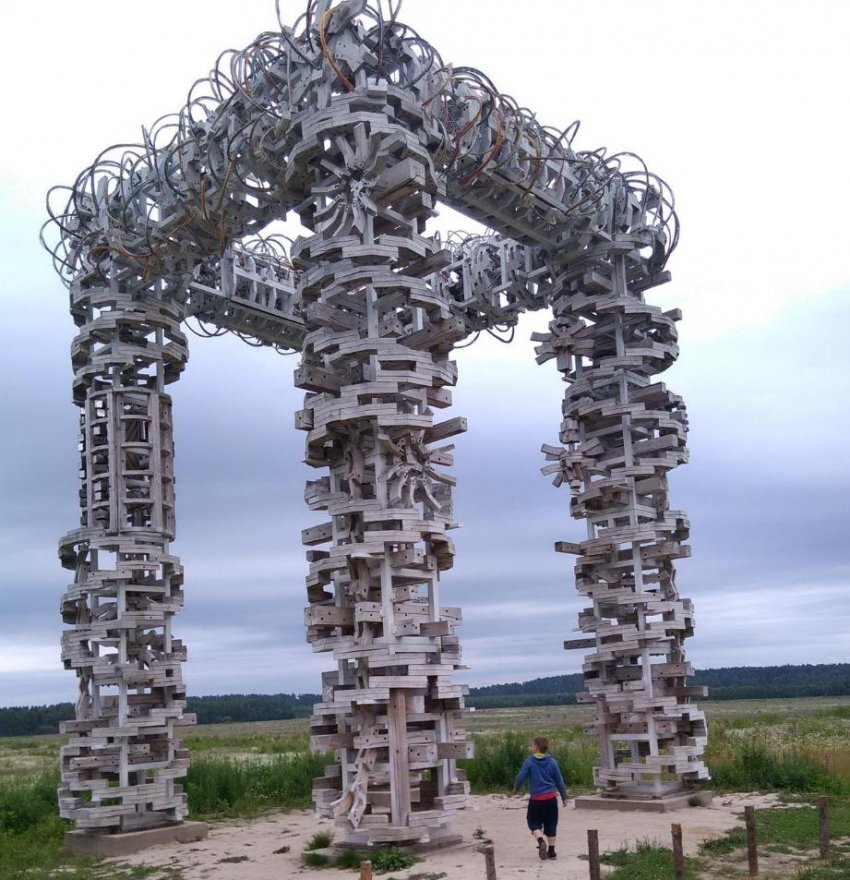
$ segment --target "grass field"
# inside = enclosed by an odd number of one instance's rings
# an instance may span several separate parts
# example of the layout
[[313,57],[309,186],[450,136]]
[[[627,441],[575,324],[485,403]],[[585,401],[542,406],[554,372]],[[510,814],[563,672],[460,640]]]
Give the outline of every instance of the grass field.
[[[765,830],[764,843],[778,859],[784,858],[796,873],[764,874],[768,877],[820,880],[850,878],[850,697],[785,700],[704,702],[711,727],[706,759],[718,790],[758,791],[777,790],[794,799],[794,810],[766,810],[760,820]],[[301,720],[211,725],[190,730],[185,738],[193,757],[186,786],[193,817],[217,819],[250,816],[266,811],[301,808],[309,804],[311,780],[331,756],[309,755],[307,721]],[[63,878],[71,880],[102,876],[96,863],[65,857],[60,846],[65,825],[55,813],[58,750],[62,739],[59,735],[0,739],[0,880]],[[597,741],[581,732],[581,724],[592,719],[592,710],[584,706],[481,710],[467,714],[467,726],[476,740],[476,757],[464,763],[475,792],[507,791],[533,733],[547,732],[573,792],[591,788]],[[650,846],[631,853],[612,853],[613,880],[664,879],[669,855]],[[688,865],[693,880],[734,876],[741,859],[741,841],[733,836]],[[833,798],[833,832],[840,840],[831,863],[819,863],[812,857],[817,825],[811,804],[817,794],[826,792]],[[107,876],[122,880],[147,876],[136,869],[124,873],[111,866]]]

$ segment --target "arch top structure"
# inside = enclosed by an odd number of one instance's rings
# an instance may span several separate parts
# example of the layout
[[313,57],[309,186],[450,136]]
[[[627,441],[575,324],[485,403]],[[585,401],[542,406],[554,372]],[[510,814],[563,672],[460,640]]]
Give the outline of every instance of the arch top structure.
[[[60,557],[76,578],[63,599],[63,661],[79,675],[80,696],[62,759],[61,812],[90,833],[110,833],[181,822],[186,804],[178,782],[188,761],[175,733],[188,719],[179,670],[186,651],[170,630],[182,602],[182,571],[168,544],[174,539],[173,453],[168,383],[177,379],[188,355],[180,322],[191,315],[258,344],[302,352],[294,382],[307,393],[295,425],[306,433],[306,462],[321,473],[307,484],[306,502],[328,520],[302,533],[309,565],[305,621],[312,648],[335,655],[311,723],[315,748],[336,750],[337,761],[313,787],[318,808],[336,817],[343,842],[360,845],[450,841],[452,812],[464,806],[469,787],[455,761],[472,753],[461,723],[465,687],[451,682],[460,661],[457,609],[440,604],[440,577],[453,563],[450,438],[467,427],[460,417],[435,422],[434,412],[449,407],[458,372],[450,351],[470,334],[513,326],[522,310],[553,309],[548,333],[539,335],[539,362],[554,358],[567,384],[559,446],[545,446],[547,472],[572,489],[572,514],[587,521],[587,540],[556,549],[577,554],[577,585],[591,605],[580,617],[589,700],[596,704],[601,750],[596,783],[607,797],[659,798],[704,777],[705,720],[693,703],[682,642],[692,631],[692,607],[677,594],[673,561],[687,554],[687,518],[667,506],[667,472],[685,459],[686,419],[681,399],[653,379],[677,357],[675,314],[646,303],[644,292],[670,278],[664,266],[679,236],[669,188],[635,156],[573,149],[578,127],[547,129],[475,69],[445,65],[435,49],[409,27],[363,2],[312,0],[297,25],[262,34],[246,49],[223,54],[209,78],[195,83],[181,111],[144,130],[141,144],[108,149],[66,189],[67,201],[47,226],[58,271],[71,288],[71,312],[80,331],[73,346],[74,401],[81,409],[81,522],[60,544]],[[427,237],[426,224],[441,201],[491,228],[485,235]],[[286,250],[269,224],[295,213],[308,233]]]

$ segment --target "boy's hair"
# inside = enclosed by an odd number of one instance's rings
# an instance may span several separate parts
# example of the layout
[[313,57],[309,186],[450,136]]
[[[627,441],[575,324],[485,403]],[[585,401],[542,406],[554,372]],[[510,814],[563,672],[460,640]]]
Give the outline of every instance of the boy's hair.
[[548,737],[540,735],[533,738],[533,744],[539,753],[547,753],[549,748],[549,741]]

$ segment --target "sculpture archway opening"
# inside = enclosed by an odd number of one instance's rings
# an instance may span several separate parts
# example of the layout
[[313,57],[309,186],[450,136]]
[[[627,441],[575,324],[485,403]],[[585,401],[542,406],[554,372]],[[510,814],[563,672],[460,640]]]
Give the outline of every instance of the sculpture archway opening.
[[[67,188],[68,203],[52,215],[57,268],[70,287],[72,314],[79,329],[72,348],[74,403],[81,408],[80,524],[60,542],[61,563],[76,574],[63,599],[63,662],[79,676],[79,698],[62,757],[61,813],[92,834],[127,831],[183,821],[187,806],[179,782],[189,762],[176,732],[188,722],[180,670],[186,650],[171,628],[183,601],[183,572],[169,545],[175,536],[170,384],[178,378],[189,355],[181,324],[189,315],[255,343],[301,353],[294,383],[307,394],[294,422],[306,435],[306,462],[318,472],[304,493],[310,510],[326,512],[326,522],[302,531],[308,561],[306,627],[313,650],[334,654],[311,720],[312,745],[338,756],[314,787],[316,807],[336,817],[340,841],[361,845],[450,841],[451,815],[466,804],[469,786],[455,761],[473,753],[461,720],[466,688],[452,679],[460,662],[459,609],[441,603],[441,576],[453,565],[452,438],[467,428],[462,416],[442,418],[458,376],[452,348],[477,333],[511,328],[524,310],[551,309],[549,332],[536,335],[538,362],[554,361],[566,384],[558,446],[544,446],[546,473],[571,489],[571,514],[586,520],[587,539],[555,547],[576,556],[576,583],[589,604],[578,620],[584,636],[565,645],[586,650],[584,673],[601,748],[595,777],[603,796],[660,799],[708,776],[700,757],[707,737],[682,642],[693,630],[692,606],[676,590],[674,560],[687,555],[688,519],[668,506],[668,472],[685,461],[687,421],[682,400],[654,378],[676,360],[676,313],[649,304],[646,294],[670,278],[665,266],[679,235],[671,192],[635,155],[576,150],[577,122],[562,131],[544,127],[476,70],[444,64],[436,50],[408,27],[359,1],[312,0],[297,24],[262,34],[247,49],[222,56],[209,79],[195,84],[182,111],[144,130],[142,144],[108,149]],[[443,241],[424,232],[440,201],[493,230]],[[308,232],[288,252],[262,230],[293,212]]]

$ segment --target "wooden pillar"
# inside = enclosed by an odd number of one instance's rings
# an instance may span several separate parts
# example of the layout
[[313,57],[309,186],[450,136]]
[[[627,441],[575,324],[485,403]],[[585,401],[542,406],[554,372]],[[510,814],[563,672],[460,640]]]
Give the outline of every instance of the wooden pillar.
[[[573,280],[553,296],[553,315],[548,334],[535,334],[539,363],[554,358],[566,384],[559,446],[543,446],[555,485],[568,484],[573,495],[572,514],[587,522],[587,538],[579,543],[557,542],[556,550],[576,555],[576,587],[590,602],[579,618],[584,638],[567,641],[565,647],[593,650],[583,665],[588,691],[598,710],[593,730],[599,735],[602,758],[595,769],[595,780],[602,793],[658,797],[682,790],[686,784],[709,777],[701,756],[708,737],[703,711],[691,700],[705,689],[686,686],[693,671],[685,656],[684,641],[694,630],[692,602],[679,596],[674,561],[688,555],[689,523],[683,512],[671,509],[668,497],[668,472],[687,460],[687,418],[683,400],[655,378],[677,358],[676,311],[666,312],[644,301],[644,291],[657,282],[641,253],[642,239],[636,232],[591,245],[570,269]],[[615,747],[627,725],[629,748]]]
[[61,726],[71,736],[61,750],[60,815],[75,822],[78,829],[96,832],[135,831],[184,819],[187,799],[176,783],[188,768],[188,752],[181,748],[175,728],[192,720],[183,716],[185,693],[181,673],[186,648],[172,635],[172,618],[183,607],[182,568],[168,546],[175,535],[171,399],[164,387],[178,378],[188,356],[179,307],[119,290],[117,284],[89,287],[75,281],[71,290],[72,314],[80,330],[72,346],[74,402],[80,407],[80,523],[60,543],[61,563],[76,574],[61,602],[62,618],[68,626],[61,637],[64,666],[77,672],[79,687],[75,718]]
[[[434,411],[448,407],[458,371],[450,356],[454,340],[466,334],[464,324],[452,318],[447,294],[428,280],[450,257],[422,233],[439,187],[427,149],[424,115],[395,87],[363,80],[347,95],[312,95],[317,102],[293,120],[293,126],[311,134],[294,154],[292,170],[308,182],[309,197],[298,208],[304,225],[315,233],[293,247],[306,334],[295,383],[307,393],[295,423],[306,432],[307,464],[325,473],[308,482],[305,497],[311,509],[327,513],[327,521],[302,533],[310,568],[307,580],[306,634],[315,651],[333,652],[337,668],[323,675],[323,696],[311,720],[313,748],[336,750],[339,762],[313,784],[317,809],[336,819],[337,838],[355,846],[450,839],[450,817],[467,802],[468,784],[454,761],[472,755],[460,714],[467,688],[450,680],[461,659],[455,627],[460,623],[460,609],[439,606],[438,579],[453,563],[454,548],[447,531],[454,528],[450,438],[467,429],[463,417],[435,422]],[[416,738],[408,737],[408,715],[417,715]],[[411,822],[414,812],[428,813],[424,821]]]
[[410,785],[405,692],[400,689],[391,689],[388,710],[389,751],[391,782],[391,807],[393,824],[403,826],[407,824],[410,812]]

